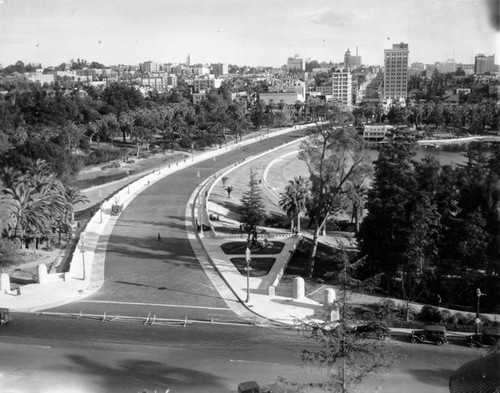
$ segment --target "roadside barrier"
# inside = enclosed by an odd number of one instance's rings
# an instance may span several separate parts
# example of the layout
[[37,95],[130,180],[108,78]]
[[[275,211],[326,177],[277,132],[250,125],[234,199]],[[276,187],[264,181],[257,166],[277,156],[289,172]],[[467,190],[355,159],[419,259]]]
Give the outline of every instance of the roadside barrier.
[[87,314],[82,311],[78,313],[39,312],[40,315],[55,316],[57,317],[92,320],[102,322],[115,322],[140,323],[145,326],[150,326],[155,325],[173,327],[187,327],[193,324],[202,324],[225,325],[248,327],[258,327],[271,326],[284,328],[285,326],[281,324],[277,324],[267,321],[265,322],[260,318],[254,317],[253,321],[249,322],[220,319],[216,318],[224,315],[214,314],[209,314],[210,319],[191,319],[186,316],[184,319],[166,318],[161,318],[151,312],[146,316],[136,316],[112,315],[105,312],[101,314]]

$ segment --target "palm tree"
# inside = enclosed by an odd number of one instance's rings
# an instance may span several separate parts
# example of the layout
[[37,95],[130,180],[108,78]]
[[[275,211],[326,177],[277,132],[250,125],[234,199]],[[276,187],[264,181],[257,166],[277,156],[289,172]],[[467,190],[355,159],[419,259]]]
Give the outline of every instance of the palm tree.
[[69,212],[70,223],[74,223],[74,206],[80,203],[84,204],[89,202],[89,199],[85,195],[81,193],[81,190],[75,187],[67,186],[69,187],[65,187],[64,200],[68,214]]
[[58,181],[50,170],[48,164],[43,160],[37,160],[27,171],[24,175],[20,172],[9,169],[4,169],[2,173],[2,180],[5,185],[2,194],[3,200],[8,202],[12,212],[13,220],[13,224],[9,231],[9,235],[16,237],[17,235],[22,241],[25,239],[26,233],[37,234],[46,232],[50,227],[56,218],[64,212],[63,190],[64,190],[62,183]]
[[293,231],[293,219],[297,217],[297,232],[300,232],[300,213],[305,211],[309,190],[309,181],[301,176],[293,178],[295,179],[289,182],[285,189],[285,192],[281,194],[279,205],[286,212],[287,216],[291,218],[291,227]]

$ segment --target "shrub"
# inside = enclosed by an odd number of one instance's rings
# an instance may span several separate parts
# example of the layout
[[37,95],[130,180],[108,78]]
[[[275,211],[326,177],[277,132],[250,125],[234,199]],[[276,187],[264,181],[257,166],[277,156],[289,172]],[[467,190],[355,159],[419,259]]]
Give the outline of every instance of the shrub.
[[122,152],[119,150],[104,150],[100,149],[98,150],[93,150],[90,154],[86,156],[85,161],[85,165],[96,165],[114,160],[118,159],[122,156]]
[[423,322],[436,323],[442,322],[441,321],[441,314],[438,308],[433,306],[428,305],[424,305],[418,315],[418,319]]
[[112,169],[114,168],[118,168],[120,167],[120,163],[116,161],[114,161],[110,163],[101,167],[102,170]]
[[111,208],[111,214],[112,216],[116,216],[120,214],[121,213],[123,209],[122,205],[114,204],[113,204]]
[[16,241],[5,238],[0,238],[0,270],[5,267],[16,264],[20,262],[20,258],[18,254],[19,246],[19,241]]

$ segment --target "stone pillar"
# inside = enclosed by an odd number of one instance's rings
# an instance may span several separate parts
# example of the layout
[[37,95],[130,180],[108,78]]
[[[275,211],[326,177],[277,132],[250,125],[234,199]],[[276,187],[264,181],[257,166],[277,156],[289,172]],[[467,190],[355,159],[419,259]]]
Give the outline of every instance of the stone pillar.
[[8,274],[6,273],[2,273],[0,276],[0,293],[6,293],[10,292],[10,278]]
[[340,315],[339,308],[337,304],[335,304],[336,298],[336,294],[334,289],[333,288],[329,288],[325,290],[324,295],[324,306],[327,312],[329,311],[329,316],[327,313],[327,317],[331,323],[339,320],[340,319]]
[[336,300],[336,294],[334,289],[332,288],[327,288],[324,293],[324,306],[327,307],[332,305]]
[[274,286],[269,286],[268,289],[268,296],[270,296],[274,297],[275,295],[276,287]]
[[300,299],[304,297],[305,293],[305,283],[303,278],[301,277],[296,277],[293,281],[293,298],[296,299]]
[[45,264],[40,264],[41,265],[38,265],[37,273],[38,271],[38,276],[37,280],[39,284],[44,284],[48,282],[48,277],[47,268]]

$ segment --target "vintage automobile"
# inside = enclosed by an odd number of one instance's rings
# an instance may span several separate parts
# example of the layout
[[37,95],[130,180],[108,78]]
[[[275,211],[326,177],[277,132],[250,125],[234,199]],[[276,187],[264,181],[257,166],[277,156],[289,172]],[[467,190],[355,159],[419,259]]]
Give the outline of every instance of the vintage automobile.
[[11,318],[10,317],[9,310],[5,308],[0,308],[0,325],[2,325],[10,321]]
[[446,333],[446,329],[444,326],[434,325],[428,325],[424,326],[423,330],[412,331],[410,341],[413,343],[434,343],[438,345],[442,345],[448,341]]
[[468,337],[468,345],[472,348],[479,348],[488,347],[496,345],[496,343],[500,341],[500,327],[492,327],[490,328],[484,328],[482,333],[472,335]]

